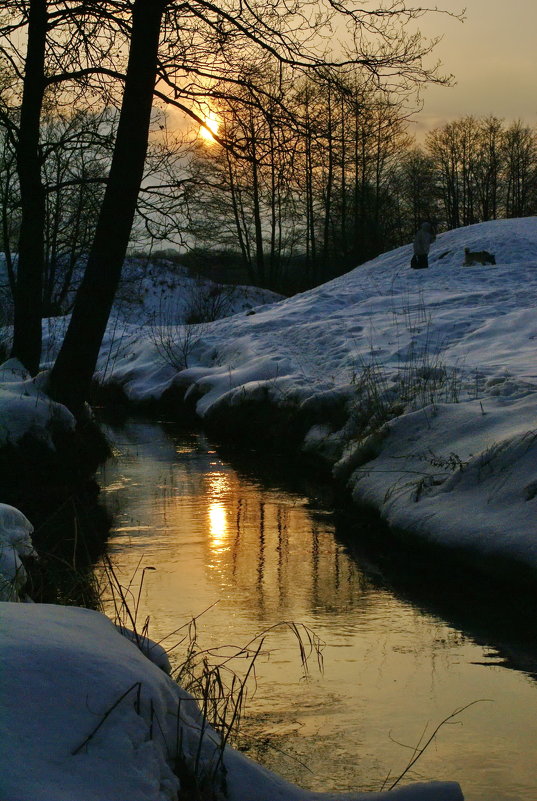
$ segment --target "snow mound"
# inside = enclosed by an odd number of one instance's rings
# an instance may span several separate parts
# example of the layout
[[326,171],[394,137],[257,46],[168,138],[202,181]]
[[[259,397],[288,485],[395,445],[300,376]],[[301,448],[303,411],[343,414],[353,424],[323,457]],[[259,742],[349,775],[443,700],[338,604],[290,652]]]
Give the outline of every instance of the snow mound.
[[31,538],[33,527],[24,514],[17,509],[9,505],[0,503],[0,601],[14,601],[19,600],[21,590],[26,582],[26,572],[20,557],[35,555]]
[[155,316],[162,316],[175,323],[191,322],[222,318],[281,300],[282,296],[274,292],[257,287],[223,284],[193,273],[186,268],[168,259],[157,260],[133,258],[127,260],[124,265],[122,279],[115,305],[117,312],[125,320],[132,323]]
[[49,398],[43,390],[46,377],[43,372],[33,379],[20,362],[12,358],[0,366],[0,447],[18,442],[24,435],[29,434],[42,441],[53,450],[53,433],[55,429],[74,430],[75,420],[67,408]]

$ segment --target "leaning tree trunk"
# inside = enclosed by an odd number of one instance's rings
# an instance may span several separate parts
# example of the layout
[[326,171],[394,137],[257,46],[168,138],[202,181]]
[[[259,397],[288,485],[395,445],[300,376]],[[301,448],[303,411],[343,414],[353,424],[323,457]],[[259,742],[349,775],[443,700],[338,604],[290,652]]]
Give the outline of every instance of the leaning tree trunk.
[[37,373],[40,361],[42,337],[41,321],[42,313],[42,289],[44,260],[45,193],[41,177],[41,163],[39,151],[40,122],[45,86],[44,65],[47,29],[47,0],[30,0],[29,12],[27,50],[23,94],[21,107],[19,140],[17,147],[17,168],[19,179],[21,203],[21,222],[19,235],[17,273],[15,292],[14,335],[11,355],[19,359],[32,374]]
[[133,7],[132,30],[124,92],[112,162],[95,234],[83,280],[77,294],[70,324],[50,377],[49,392],[53,398],[66,404],[78,417],[88,396],[98,356],[119,282],[131,232],[146,156],[152,103],[156,74],[159,38],[164,4],[163,0],[136,0]]

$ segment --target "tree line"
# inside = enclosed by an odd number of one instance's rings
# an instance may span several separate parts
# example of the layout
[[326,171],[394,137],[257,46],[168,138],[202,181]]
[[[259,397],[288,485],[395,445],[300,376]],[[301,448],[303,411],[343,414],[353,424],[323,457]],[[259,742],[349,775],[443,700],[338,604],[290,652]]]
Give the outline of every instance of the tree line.
[[518,121],[507,124],[494,116],[478,119],[468,116],[430,132],[426,140],[425,152],[421,152],[421,169],[430,174],[435,191],[431,199],[436,203],[443,224],[449,229],[501,217],[522,217],[537,213],[537,135],[536,130]]
[[[243,87],[240,105],[235,98],[212,101],[212,112],[219,125],[219,141],[167,132],[165,115],[153,112],[152,129],[130,240],[131,246],[156,250],[175,238],[191,245],[199,260],[234,263],[240,274],[253,283],[284,291],[315,285],[411,239],[422,220],[431,219],[444,230],[495,218],[529,216],[537,213],[537,131],[519,121],[509,123],[495,117],[464,117],[430,131],[419,148],[412,138],[402,103],[357,81],[335,81],[325,76],[286,83],[280,74],[280,94],[286,93],[285,102],[248,103],[248,90]],[[41,125],[45,206],[42,316],[70,311],[74,301],[75,277],[91,246],[114,146],[115,111],[108,108],[100,111],[53,112],[46,115]],[[4,135],[0,157],[0,198],[1,234],[10,288],[15,293],[16,272],[13,254],[20,230],[20,200],[14,151]]]
[[410,241],[422,221],[433,220],[440,231],[498,218],[537,215],[537,130],[518,121],[508,123],[495,117],[465,117],[429,131],[420,147],[410,135],[404,106],[385,95],[378,96],[363,87],[306,83],[294,89],[293,101],[300,124],[289,133],[273,114],[238,119],[232,108],[218,109],[224,127],[243,142],[249,158],[236,158],[222,147],[200,145],[190,163],[193,182],[186,211],[197,242],[206,247],[217,244],[240,252],[252,281],[276,286],[290,263],[300,272],[304,286],[329,279],[385,251]]

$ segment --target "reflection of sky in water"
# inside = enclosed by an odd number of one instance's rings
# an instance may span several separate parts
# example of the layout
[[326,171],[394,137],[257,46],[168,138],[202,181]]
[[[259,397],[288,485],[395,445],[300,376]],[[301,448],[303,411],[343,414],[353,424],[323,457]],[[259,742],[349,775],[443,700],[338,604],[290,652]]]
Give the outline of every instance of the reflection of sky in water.
[[[314,672],[304,681],[296,642],[289,630],[281,629],[266,644],[272,655],[257,665],[258,684],[243,731],[250,754],[290,779],[319,790],[379,789],[389,770],[396,775],[405,767],[411,752],[400,744],[415,745],[423,734],[456,709],[476,699],[493,699],[474,705],[451,725],[446,725],[409,778],[460,780],[468,801],[528,801],[537,797],[533,750],[537,737],[535,685],[525,675],[497,666],[498,653],[479,646],[441,620],[422,612],[372,582],[334,537],[330,514],[313,509],[306,498],[238,476],[202,439],[185,438],[175,443],[156,426],[135,423],[122,429],[116,440],[125,458],[105,466],[101,478],[104,498],[116,513],[110,555],[128,581],[138,564],[155,566],[157,571],[145,575],[139,610],[140,619],[151,616],[150,634],[157,640],[210,607],[197,621],[199,638],[204,647],[247,643],[253,635],[286,619],[309,625],[324,642],[324,676]],[[133,590],[136,596],[139,579],[134,577]]]

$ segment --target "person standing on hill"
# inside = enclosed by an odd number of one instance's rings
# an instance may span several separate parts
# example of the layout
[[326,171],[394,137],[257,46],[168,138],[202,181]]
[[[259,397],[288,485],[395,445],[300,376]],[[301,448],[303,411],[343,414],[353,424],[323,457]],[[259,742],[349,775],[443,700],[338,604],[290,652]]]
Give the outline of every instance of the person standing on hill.
[[417,232],[413,242],[414,254],[411,261],[411,268],[418,269],[428,268],[428,255],[431,244],[435,241],[436,237],[431,222],[423,222],[420,228]]

